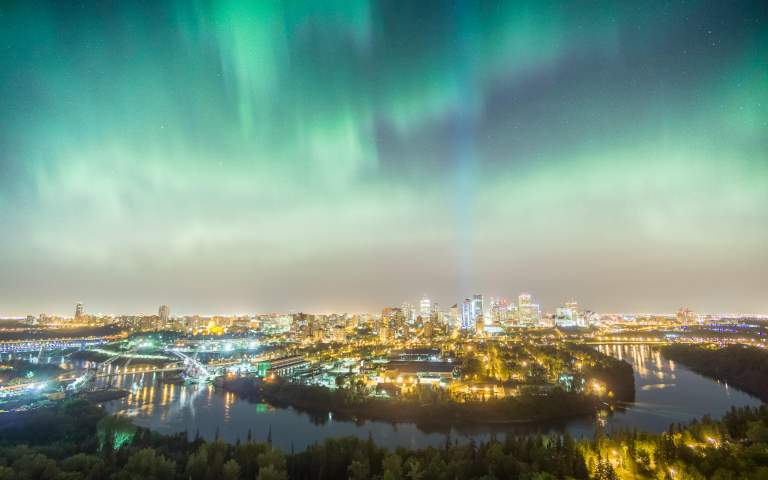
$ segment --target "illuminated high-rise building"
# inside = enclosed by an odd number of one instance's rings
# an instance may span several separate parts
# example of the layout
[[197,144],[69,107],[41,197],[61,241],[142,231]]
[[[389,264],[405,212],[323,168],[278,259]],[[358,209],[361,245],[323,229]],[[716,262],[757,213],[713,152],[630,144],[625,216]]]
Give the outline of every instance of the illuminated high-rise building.
[[390,338],[390,334],[391,332],[388,324],[384,322],[379,326],[378,332],[380,341],[387,342]]
[[431,308],[431,302],[429,298],[425,295],[421,298],[420,305],[420,315],[423,317],[427,317],[431,316],[432,311]]
[[520,307],[530,305],[532,302],[532,298],[531,294],[523,293],[519,295],[518,300],[518,306]]
[[385,307],[382,311],[381,318],[382,324],[387,326],[390,329],[389,334],[393,336],[395,333],[399,332],[403,335],[407,334],[408,323],[401,308],[395,307]]
[[505,326],[516,326],[519,320],[518,317],[518,310],[516,302],[510,302],[506,307],[507,312],[506,313],[506,319]]
[[159,319],[161,327],[167,327],[170,319],[170,309],[168,305],[160,305],[158,312]]
[[475,320],[480,316],[483,315],[484,304],[483,299],[483,294],[474,294],[472,301],[472,319]]
[[532,305],[531,303],[532,316],[531,323],[532,325],[536,325],[540,324],[542,320],[542,316],[541,309],[539,304],[533,303]]
[[585,313],[580,310],[579,307],[578,302],[574,300],[565,303],[564,307],[571,311],[572,315],[572,319],[576,326],[581,327],[587,327],[587,319]]
[[555,312],[554,321],[555,326],[562,327],[572,327],[576,326],[576,322],[574,310],[568,306],[567,302],[566,305],[562,307],[558,307]]
[[490,309],[490,316],[493,322],[496,322],[501,324],[505,324],[509,317],[510,311],[508,303],[505,299],[497,299],[492,305]]
[[530,294],[524,293],[518,297],[518,324],[525,326],[530,326],[537,325],[539,322],[541,317],[541,313],[539,305],[532,302],[532,298]]
[[465,299],[461,306],[461,330],[473,330],[475,326],[474,323],[474,318],[472,310],[473,306],[471,299]]
[[491,297],[484,301],[483,306],[483,315],[487,324],[491,322],[492,316],[493,307],[497,304],[498,300],[496,297]]
[[448,322],[450,328],[454,328],[461,325],[461,318],[458,304],[455,304],[449,309]]
[[414,323],[416,319],[416,308],[411,304],[405,301],[401,306],[402,311],[406,321],[410,323]]
[[678,322],[685,324],[691,324],[695,322],[697,318],[696,314],[687,308],[680,308],[677,313],[676,317]]
[[75,315],[75,319],[78,319],[82,317],[84,313],[84,303],[80,302],[76,304]]

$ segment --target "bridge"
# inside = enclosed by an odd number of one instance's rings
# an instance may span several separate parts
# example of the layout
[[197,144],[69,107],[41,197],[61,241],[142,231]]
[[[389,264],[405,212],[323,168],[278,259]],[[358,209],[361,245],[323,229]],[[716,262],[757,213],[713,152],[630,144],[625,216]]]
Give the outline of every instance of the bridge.
[[222,370],[228,366],[235,365],[242,361],[239,359],[224,361],[220,361],[213,365],[210,364],[206,365],[197,359],[198,352],[195,352],[194,356],[190,356],[178,349],[170,349],[166,351],[171,353],[181,359],[185,367],[182,376],[185,380],[194,383],[205,383],[213,380],[215,377],[220,375]]
[[[214,365],[206,365],[197,359],[197,354],[190,356],[178,350],[169,350],[165,351],[171,356],[157,355],[144,355],[137,353],[138,347],[122,352],[109,351],[96,347],[91,350],[111,356],[93,368],[88,369],[79,373],[67,373],[56,377],[54,381],[66,383],[65,391],[73,393],[83,391],[89,391],[95,389],[96,379],[138,374],[149,374],[181,371],[183,378],[187,381],[195,383],[206,383],[212,381],[226,367],[240,363],[241,359],[218,362]],[[0,396],[16,395],[33,390],[37,387],[43,388],[47,382],[31,382],[9,386],[0,386]],[[170,363],[163,366],[150,365],[131,368],[131,362],[136,359],[150,359],[154,360],[165,359]],[[28,349],[33,343],[37,350],[39,358],[50,342],[29,342]],[[126,363],[118,366],[113,363],[121,358],[127,358]],[[100,341],[90,346],[100,345],[105,342]],[[172,361],[175,355],[180,361]],[[79,341],[72,341],[79,346]]]
[[[158,373],[156,372],[177,371],[181,368],[177,366],[166,366],[162,367],[152,366],[141,368],[129,369],[131,362],[136,358],[149,358],[153,359],[162,358],[166,358],[153,355],[146,356],[137,354],[138,346],[124,352],[114,352],[98,349],[93,349],[102,353],[113,354],[108,359],[101,363],[95,368],[86,369],[82,374],[76,376],[62,375],[57,379],[63,382],[72,381],[66,387],[66,391],[75,392],[87,390],[94,390],[96,378],[107,378],[129,374]],[[127,358],[126,363],[120,367],[116,366],[113,372],[112,367],[113,363],[120,358]]]
[[666,345],[672,343],[668,340],[660,339],[617,339],[589,339],[579,343],[587,345]]
[[240,338],[204,338],[200,339],[194,338],[187,338],[178,341],[169,348],[175,351],[180,351],[191,354],[198,353],[216,353],[238,351],[251,351],[259,349],[262,343],[254,339]]
[[90,337],[86,338],[49,339],[29,340],[8,340],[0,342],[0,353],[18,353],[48,351],[56,350],[81,349],[104,344],[108,342],[106,339],[98,337]]

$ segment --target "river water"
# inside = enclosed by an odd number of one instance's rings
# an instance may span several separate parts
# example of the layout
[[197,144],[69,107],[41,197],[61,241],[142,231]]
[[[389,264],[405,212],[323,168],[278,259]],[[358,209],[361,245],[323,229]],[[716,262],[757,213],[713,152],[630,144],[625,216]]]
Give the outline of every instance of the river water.
[[452,429],[445,431],[425,431],[411,423],[393,424],[371,421],[358,423],[334,419],[332,415],[313,416],[290,409],[276,408],[239,399],[235,395],[214,389],[211,385],[183,385],[166,382],[162,374],[130,374],[113,379],[113,385],[128,389],[132,392],[126,397],[104,403],[107,411],[130,416],[136,424],[163,433],[187,432],[191,439],[197,434],[210,440],[218,435],[227,441],[246,440],[249,430],[255,440],[265,440],[270,430],[274,444],[286,450],[301,450],[328,437],[351,436],[366,438],[370,435],[376,443],[389,447],[419,447],[444,444],[447,436],[460,441],[487,440],[492,434],[501,437],[507,433],[544,433],[567,431],[575,436],[591,436],[597,428],[614,429],[635,429],[656,432],[665,431],[671,423],[686,422],[706,414],[719,417],[733,406],[760,405],[759,400],[728,386],[703,377],[665,358],[654,347],[637,345],[605,345],[596,347],[602,352],[630,362],[635,370],[636,401],[604,417],[572,419],[561,424],[491,428]]

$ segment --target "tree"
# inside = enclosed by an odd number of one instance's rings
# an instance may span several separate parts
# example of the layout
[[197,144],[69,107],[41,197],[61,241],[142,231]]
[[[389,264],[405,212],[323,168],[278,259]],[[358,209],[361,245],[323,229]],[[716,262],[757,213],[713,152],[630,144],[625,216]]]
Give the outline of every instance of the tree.
[[270,449],[263,453],[258,456],[258,464],[260,469],[270,466],[274,467],[275,470],[280,471],[284,471],[286,468],[286,459],[282,451],[275,449]]
[[768,443],[768,426],[760,422],[749,422],[747,427],[746,436],[751,442],[760,443]]
[[4,466],[0,466],[0,480],[15,480],[17,477],[16,473],[13,468]]
[[175,474],[175,462],[164,457],[151,448],[144,448],[131,456],[121,471],[116,476],[117,480],[169,480],[174,478]]
[[97,436],[100,448],[106,452],[116,451],[123,447],[131,444],[136,433],[137,429],[130,419],[123,416],[115,415],[103,417],[97,424]]
[[208,460],[207,447],[204,443],[197,451],[189,456],[186,467],[186,477],[192,480],[203,480],[205,479],[208,466]]
[[557,477],[549,473],[543,472],[538,472],[533,474],[530,478],[532,480],[557,480]]
[[348,467],[347,470],[348,480],[366,480],[370,478],[370,466],[367,460],[363,461],[359,460],[353,460]]
[[82,473],[84,475],[89,475],[94,469],[98,465],[103,463],[99,457],[95,455],[90,455],[83,453],[79,453],[67,458],[62,461],[61,466],[65,471]]
[[285,471],[280,471],[276,469],[271,465],[266,467],[261,469],[260,470],[256,480],[287,480],[287,475]]
[[435,453],[432,457],[425,470],[424,474],[425,479],[432,480],[436,480],[444,478],[447,476],[447,465],[439,453]]
[[222,472],[222,478],[225,480],[238,480],[240,473],[241,468],[237,461],[232,458],[223,465]]
[[597,460],[594,471],[593,480],[619,480],[619,478],[610,462],[608,460],[604,460],[602,456],[598,454]]
[[401,480],[403,472],[402,465],[402,458],[398,454],[394,453],[389,455],[388,455],[383,459],[382,466],[385,478],[388,478],[394,480]]
[[270,448],[264,443],[257,443],[247,442],[236,447],[234,453],[234,457],[237,461],[241,469],[241,473],[244,478],[250,479],[254,479],[257,474],[259,466],[258,461],[258,457]]
[[52,479],[58,475],[59,469],[55,461],[40,453],[25,455],[16,460],[13,464],[13,469],[16,473],[15,479],[24,480],[45,480]]
[[85,480],[85,476],[79,472],[59,472],[56,476],[54,480]]
[[424,476],[424,472],[422,468],[421,462],[415,457],[410,457],[406,463],[407,474],[406,475],[409,480],[421,480]]

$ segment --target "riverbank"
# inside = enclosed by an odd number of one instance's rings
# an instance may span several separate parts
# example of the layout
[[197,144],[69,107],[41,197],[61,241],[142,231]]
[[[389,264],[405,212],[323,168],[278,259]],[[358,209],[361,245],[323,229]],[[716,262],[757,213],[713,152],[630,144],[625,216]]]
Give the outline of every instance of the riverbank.
[[723,382],[758,398],[764,403],[768,402],[768,351],[759,348],[743,345],[731,345],[721,348],[716,346],[681,344],[674,344],[662,348],[661,352],[666,358],[684,365],[696,373],[718,381]]
[[127,396],[130,392],[125,389],[108,389],[106,390],[100,390],[89,392],[83,394],[84,398],[91,402],[98,403],[119,399]]
[[384,421],[367,421],[359,417],[330,414],[328,410],[318,413],[279,407],[269,403],[256,403],[212,385],[189,385],[174,383],[160,377],[146,377],[144,382],[137,382],[137,376],[118,377],[112,381],[114,387],[131,389],[132,394],[124,398],[102,403],[109,412],[130,416],[136,424],[163,433],[188,432],[192,439],[198,431],[201,438],[209,440],[219,438],[232,443],[245,439],[252,429],[254,438],[265,439],[270,426],[273,432],[273,443],[288,451],[293,447],[298,451],[331,437],[354,436],[364,440],[371,436],[374,441],[389,448],[440,446],[448,435],[459,443],[488,441],[493,435],[515,434],[520,435],[537,434],[555,435],[567,432],[576,438],[592,438],[596,430],[606,431],[635,430],[657,433],[666,431],[671,423],[687,423],[706,414],[719,419],[733,407],[759,406],[759,399],[698,374],[661,356],[656,348],[645,346],[609,346],[601,349],[606,353],[636,365],[637,403],[625,404],[614,398],[620,406],[607,415],[600,414],[597,419],[589,415],[544,422],[491,425],[463,424],[459,427]]
[[768,411],[767,407],[732,409],[720,422],[705,418],[684,426],[672,426],[660,434],[625,431],[600,435],[592,439],[576,440],[567,435],[544,437],[540,435],[494,437],[478,443],[459,444],[448,440],[436,447],[386,449],[372,440],[349,437],[329,438],[300,451],[282,450],[273,446],[271,428],[265,442],[254,441],[250,434],[244,441],[229,444],[219,439],[209,442],[196,437],[192,441],[186,434],[162,435],[133,425],[127,417],[109,416],[94,404],[81,400],[71,400],[52,407],[7,418],[0,417],[0,473],[3,478],[43,478],[78,478],[255,479],[408,478],[571,478],[581,480],[600,478],[693,478],[764,478],[768,465],[765,454],[768,448]]
[[538,423],[592,415],[605,404],[597,397],[567,392],[557,389],[544,394],[528,394],[517,397],[458,403],[450,401],[427,401],[415,399],[384,399],[367,397],[346,389],[331,390],[324,387],[300,385],[283,381],[267,382],[254,378],[240,378],[226,379],[220,383],[221,388],[251,401],[268,403],[278,407],[290,407],[313,415],[326,415],[330,412],[339,419],[356,420],[373,420],[394,423],[414,423],[420,427],[451,426],[458,427],[469,426]]

